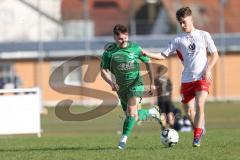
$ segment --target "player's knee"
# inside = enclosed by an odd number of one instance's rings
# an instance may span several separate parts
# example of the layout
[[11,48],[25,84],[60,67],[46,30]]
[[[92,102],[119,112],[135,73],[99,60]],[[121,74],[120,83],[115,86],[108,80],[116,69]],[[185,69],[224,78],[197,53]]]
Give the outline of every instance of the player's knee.
[[187,114],[187,115],[189,119],[192,115],[191,112],[188,111]]
[[137,113],[137,107],[135,106],[129,106],[128,108],[128,112],[127,112],[129,116],[135,117]]
[[196,103],[197,107],[203,107],[205,103],[205,99],[204,98],[201,98],[197,99]]
[[197,107],[196,109],[198,114],[199,112],[200,114],[204,113],[204,108],[202,107]]
[[189,109],[188,107],[187,114],[189,116],[191,116],[195,114],[195,112],[194,107],[190,107]]
[[199,113],[203,113],[204,111],[204,102],[199,102],[198,104],[197,102],[196,111]]
[[170,122],[171,120],[171,122],[175,120],[174,114],[171,112],[169,113],[168,114],[168,118]]
[[166,122],[167,119],[166,114],[167,113],[161,113],[161,116],[160,117],[162,122]]
[[195,114],[195,109],[191,108],[190,110],[189,108],[189,114],[192,114],[190,115]]

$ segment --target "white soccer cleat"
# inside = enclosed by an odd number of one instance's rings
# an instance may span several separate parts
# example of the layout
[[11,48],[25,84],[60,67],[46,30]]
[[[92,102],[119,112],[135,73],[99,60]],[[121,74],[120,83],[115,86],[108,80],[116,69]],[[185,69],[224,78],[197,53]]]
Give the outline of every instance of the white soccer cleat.
[[151,116],[152,117],[158,119],[160,119],[160,115],[159,108],[157,105],[154,105],[153,107],[149,109],[149,113]]
[[126,146],[126,142],[120,142],[118,146],[118,148],[122,150],[125,149]]
[[156,119],[159,123],[161,125],[162,124],[161,121],[161,115],[159,109],[160,108],[156,105],[153,106],[153,107],[149,109],[149,114],[150,114],[152,118]]
[[124,135],[122,135],[120,139],[120,141],[118,145],[118,148],[121,149],[125,149],[127,140],[128,138],[128,136]]

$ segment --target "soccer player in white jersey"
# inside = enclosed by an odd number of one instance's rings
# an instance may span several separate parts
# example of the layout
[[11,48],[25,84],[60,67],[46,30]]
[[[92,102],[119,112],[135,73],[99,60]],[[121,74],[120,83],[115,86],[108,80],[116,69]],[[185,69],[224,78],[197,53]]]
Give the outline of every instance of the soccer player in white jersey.
[[[176,53],[182,62],[184,69],[182,73],[181,90],[182,102],[189,117],[192,122],[194,128],[194,132],[193,147],[200,147],[200,140],[204,130],[203,128],[205,119],[204,112],[204,107],[206,99],[208,95],[209,89],[209,85],[211,81],[211,71],[215,64],[219,56],[215,45],[209,33],[205,31],[199,30],[194,27],[192,16],[192,10],[188,7],[184,7],[179,9],[176,13],[176,17],[178,21],[183,32],[170,42],[168,48],[162,52],[158,54],[145,51],[142,53],[152,58],[159,59],[164,59],[169,56]],[[208,51],[211,56],[210,60],[208,62],[207,53]],[[195,112],[194,103],[196,106],[196,110]]]

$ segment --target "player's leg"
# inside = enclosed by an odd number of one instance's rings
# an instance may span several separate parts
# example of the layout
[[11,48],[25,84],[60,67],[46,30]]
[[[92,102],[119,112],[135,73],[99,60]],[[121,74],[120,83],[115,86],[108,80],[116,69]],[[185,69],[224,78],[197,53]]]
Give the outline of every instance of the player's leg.
[[162,130],[166,129],[167,127],[167,117],[165,112],[161,112],[161,118],[160,116],[162,125]]
[[200,92],[196,92],[196,113],[194,121],[194,137],[193,146],[196,147],[200,146],[200,139],[202,135],[203,131],[202,127],[204,124],[204,118],[205,116],[204,111],[204,107],[206,99],[207,99],[208,93],[207,91],[198,91]]
[[168,121],[170,128],[174,128],[175,119],[174,116],[173,112],[169,112],[167,115]]
[[204,80],[198,80],[200,81],[196,81],[194,85],[195,90],[196,106],[196,114],[194,122],[194,135],[193,146],[196,147],[200,146],[200,139],[204,131],[203,132],[203,127],[205,122],[205,118],[204,111],[205,102],[207,98],[209,90],[209,84]]
[[204,121],[205,114],[204,113],[204,108],[205,102],[207,98],[208,94],[208,92],[204,91],[198,91],[200,92],[196,92],[196,114],[194,122],[194,127],[201,128],[202,128]]
[[[151,117],[156,118],[154,119],[159,119],[160,121],[160,117],[159,108],[158,106],[153,106],[152,108],[148,109],[142,109],[138,108],[138,120],[143,121],[144,121],[150,118]],[[129,94],[128,92],[128,97],[143,97],[144,93],[144,86],[142,85],[137,85],[131,88]],[[137,107],[138,107],[140,102],[140,98],[137,98],[138,102],[137,100]]]
[[[136,124],[139,126],[143,123],[141,122],[144,121],[146,119],[146,115],[145,117],[142,121],[140,118],[138,117],[138,119]],[[139,112],[139,110],[143,109],[142,108],[141,99],[140,97],[140,101],[138,105],[138,114],[139,117],[139,114],[142,114],[140,113]]]
[[165,103],[162,99],[158,99],[158,103],[161,114],[160,119],[161,119],[162,127],[161,125],[163,131],[167,126],[167,122],[166,107]]
[[136,121],[138,118],[138,113],[137,109],[138,99],[137,97],[132,97],[128,99],[127,104],[126,116],[123,126],[123,131],[122,136],[119,143],[118,148],[120,149],[124,149],[126,145],[127,140],[130,134],[131,133]]
[[193,129],[194,128],[194,124],[195,114],[196,113],[195,110],[195,98],[192,98],[192,99],[187,102],[188,103],[183,104],[183,106],[185,113],[190,121],[192,125]]
[[[127,120],[127,98],[123,93],[122,96],[120,94],[119,96],[121,104],[121,106],[125,114],[125,119],[123,125],[123,129],[124,131],[124,126]],[[122,131],[122,135],[119,142],[118,147],[120,149],[124,149],[128,136],[123,134],[123,133]]]
[[187,83],[182,83],[181,87],[181,91],[182,101],[181,101],[183,105],[184,110],[192,125],[193,127],[194,125],[195,109],[194,104],[195,106],[195,101],[194,96],[195,98],[194,82],[191,82]]
[[162,102],[161,100],[160,102],[158,98],[158,105],[152,105],[147,111],[149,115],[149,118],[154,118],[160,125],[162,128],[162,124],[160,111],[159,105],[161,101]]
[[151,108],[147,109],[138,109],[138,120],[140,121],[144,121],[150,119],[150,118],[154,118],[160,125],[160,126],[162,125],[161,120],[159,109],[160,108],[156,105],[153,105]]
[[171,101],[171,99],[168,99],[166,102],[167,109],[166,107],[167,111],[166,110],[167,115],[167,120],[170,127],[170,128],[174,128],[175,118],[174,117],[173,110],[174,112],[174,107]]

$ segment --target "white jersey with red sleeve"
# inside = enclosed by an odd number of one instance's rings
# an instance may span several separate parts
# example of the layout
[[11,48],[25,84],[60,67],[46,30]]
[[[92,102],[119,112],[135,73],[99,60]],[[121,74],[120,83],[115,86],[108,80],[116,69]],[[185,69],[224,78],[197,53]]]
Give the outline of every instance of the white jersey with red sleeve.
[[172,54],[177,54],[181,61],[182,61],[184,68],[182,75],[182,83],[190,82],[202,79],[204,73],[207,66],[207,52],[210,52],[210,54],[216,53],[217,49],[209,33],[205,31],[195,29],[190,33],[183,33],[178,35],[174,40],[170,42],[168,47],[164,52],[163,50],[163,55],[168,56]]

